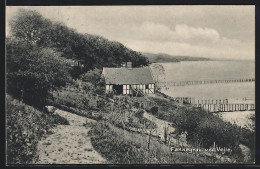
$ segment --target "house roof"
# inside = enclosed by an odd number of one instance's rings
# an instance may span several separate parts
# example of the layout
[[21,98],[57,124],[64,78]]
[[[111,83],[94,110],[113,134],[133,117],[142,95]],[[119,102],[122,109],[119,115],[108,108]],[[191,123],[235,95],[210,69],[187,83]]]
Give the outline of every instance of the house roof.
[[129,68],[114,68],[104,67],[103,70],[102,74],[104,75],[106,84],[114,84],[118,85],[127,84],[149,84],[154,83],[154,80],[151,72],[149,67],[135,68],[127,69]]

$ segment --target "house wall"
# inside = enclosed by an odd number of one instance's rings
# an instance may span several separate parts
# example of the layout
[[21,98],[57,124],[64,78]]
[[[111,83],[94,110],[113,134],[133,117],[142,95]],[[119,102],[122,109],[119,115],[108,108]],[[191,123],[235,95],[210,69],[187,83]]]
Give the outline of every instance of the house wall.
[[[121,93],[125,95],[130,94],[132,94],[132,89],[139,89],[143,91],[143,93],[150,94],[150,93],[154,93],[155,85],[153,84],[139,84],[129,85],[125,84],[127,85],[123,85],[123,93]],[[107,84],[106,87],[106,93],[112,92],[113,90],[113,85],[111,85]]]
[[143,91],[143,93],[148,93],[146,94],[153,93],[154,93],[154,84],[145,84],[147,85],[143,84],[135,84],[133,85],[123,85],[123,94],[132,94],[132,90],[130,89],[139,89]]

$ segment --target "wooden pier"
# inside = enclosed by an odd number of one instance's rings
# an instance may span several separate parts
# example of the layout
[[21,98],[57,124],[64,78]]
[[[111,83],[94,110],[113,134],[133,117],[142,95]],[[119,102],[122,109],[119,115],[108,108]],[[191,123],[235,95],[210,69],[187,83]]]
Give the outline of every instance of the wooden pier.
[[236,103],[229,103],[228,99],[206,99],[196,100],[195,97],[172,97],[174,100],[180,103],[185,104],[192,104],[196,107],[200,107],[205,110],[209,112],[222,112],[241,111],[254,111],[255,109],[255,104],[251,104],[241,103],[240,104]]
[[221,83],[232,83],[247,82],[254,82],[255,80],[255,78],[248,78],[246,79],[238,79],[222,80],[209,80],[193,81],[182,81],[174,82],[176,81],[167,82],[167,86],[179,86],[194,85],[206,84]]
[[228,99],[202,99],[196,100],[195,97],[172,97],[174,100],[180,103],[197,104],[228,104]]
[[255,104],[194,104],[194,106],[199,107],[200,107],[205,110],[209,112],[224,112],[241,111],[254,111],[255,109]]

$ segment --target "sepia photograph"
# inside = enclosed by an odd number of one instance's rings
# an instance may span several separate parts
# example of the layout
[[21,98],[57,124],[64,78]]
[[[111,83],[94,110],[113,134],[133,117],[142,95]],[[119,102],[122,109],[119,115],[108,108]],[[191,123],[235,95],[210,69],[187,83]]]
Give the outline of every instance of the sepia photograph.
[[5,114],[6,148],[6,165],[28,165],[87,164],[172,164],[255,164],[255,12],[255,5],[117,5],[93,6],[6,6],[5,38],[6,82],[6,110]]

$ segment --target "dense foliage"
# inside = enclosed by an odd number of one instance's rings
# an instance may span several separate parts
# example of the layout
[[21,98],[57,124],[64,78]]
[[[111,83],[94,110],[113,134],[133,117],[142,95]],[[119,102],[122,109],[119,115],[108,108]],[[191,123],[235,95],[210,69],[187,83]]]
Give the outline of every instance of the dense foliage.
[[[129,49],[120,43],[109,41],[101,37],[87,34],[80,34],[61,23],[55,23],[44,17],[35,11],[20,10],[15,17],[10,20],[11,34],[6,41],[7,80],[8,92],[16,98],[22,100],[26,103],[40,108],[44,106],[47,97],[50,91],[54,90],[71,82],[71,77],[76,79],[83,73],[83,79],[88,82],[93,80],[96,75],[100,74],[102,66],[118,66],[124,61],[132,61],[134,66],[141,66],[149,64],[147,59],[139,53]],[[99,94],[103,93],[104,80],[95,85],[95,92]]]
[[52,114],[48,114],[37,110],[32,107],[25,104],[17,100],[12,98],[11,96],[7,95],[6,102],[7,100],[6,124],[7,140],[7,164],[21,164],[34,163],[38,159],[37,152],[37,144],[40,139],[45,135],[54,124],[68,124],[67,120],[57,115]]
[[[139,103],[125,97],[106,96],[104,92],[104,80],[101,75],[101,67],[117,66],[126,61],[132,61],[134,67],[148,65],[148,59],[139,53],[127,48],[120,43],[110,41],[101,37],[87,34],[80,34],[60,23],[56,23],[44,18],[37,12],[21,10],[11,21],[11,37],[6,39],[7,85],[7,92],[14,97],[37,108],[43,108],[47,103],[62,108],[67,109],[75,113],[96,119],[103,122],[96,125],[92,130],[93,138],[92,142],[97,150],[103,154],[110,160],[115,163],[181,163],[186,162],[195,163],[206,162],[198,157],[182,153],[172,154],[167,146],[153,139],[151,143],[151,151],[147,153],[147,142],[146,137],[130,132],[133,128],[142,129],[152,129],[157,127],[155,123],[143,117],[144,112],[140,108]],[[233,154],[240,158],[241,153],[238,147],[240,143],[248,146],[252,152],[252,160],[254,152],[254,133],[249,130],[240,128],[224,121],[219,118],[200,109],[187,105],[180,105],[169,98],[162,97],[158,98],[150,98],[151,104],[144,108],[148,111],[159,118],[172,122],[177,134],[187,133],[187,141],[191,144],[208,148],[215,143],[219,146],[230,147],[234,150]],[[38,141],[49,129],[54,124],[67,124],[66,120],[54,115],[44,113],[7,96],[7,147],[8,163],[29,163],[36,159],[37,155],[35,150]],[[80,65],[71,65],[70,59],[80,61]],[[77,79],[72,82],[72,78]]]
[[[85,81],[78,80],[74,84],[62,89],[57,92],[53,92],[53,97],[48,99],[48,104],[52,105],[59,108],[81,115],[98,120],[103,119],[118,127],[128,130],[132,128],[142,129],[147,128],[156,128],[156,124],[153,122],[143,117],[143,110],[139,109],[137,104],[131,98],[127,96],[113,96],[113,99],[103,94],[98,94],[98,91],[101,91],[99,85],[101,78],[93,77],[98,71],[90,71],[81,77]],[[93,79],[92,81],[88,81],[87,79]]]
[[92,92],[102,95],[106,94],[105,93],[105,80],[101,73],[102,73],[102,70],[100,69],[95,68],[94,70],[91,70],[86,73],[83,74],[78,78],[84,82],[83,89],[87,91],[85,92],[89,92],[94,91]]
[[31,43],[25,42],[10,38],[11,39],[7,39],[7,52],[6,56],[7,70],[7,92],[16,98],[22,100],[26,103],[40,108],[44,106],[45,102],[47,96],[49,91],[56,89],[62,86],[65,86],[67,82],[70,82],[70,78],[69,71],[70,67],[61,59],[60,54],[49,48],[39,48]]
[[239,147],[239,144],[243,144],[250,148],[251,152],[251,160],[254,160],[254,144],[254,132],[248,129],[242,128],[236,125],[229,122],[224,122],[221,118],[217,116],[207,112],[199,108],[197,108],[187,105],[183,106],[179,105],[174,102],[164,98],[150,98],[151,102],[151,105],[147,106],[146,110],[157,117],[168,121],[173,123],[174,128],[176,129],[175,134],[179,135],[186,132],[187,134],[187,139],[188,143],[196,147],[202,147],[207,148],[211,147],[215,142],[216,146],[229,148],[233,149],[232,156],[240,162],[243,157],[242,153]]
[[148,60],[142,54],[129,49],[120,43],[118,42],[110,41],[102,37],[88,34],[82,34],[78,33],[74,30],[69,28],[61,23],[55,23],[45,18],[35,11],[20,10],[16,17],[13,18],[11,22],[11,31],[13,36],[21,40],[32,42],[38,46],[53,48],[57,51],[62,53],[62,57],[78,60],[84,65],[83,72],[95,68],[101,68],[105,66],[119,66],[122,62],[131,61],[133,62],[133,66],[142,66],[148,64]]

